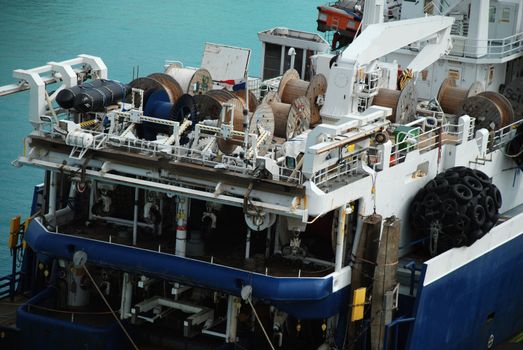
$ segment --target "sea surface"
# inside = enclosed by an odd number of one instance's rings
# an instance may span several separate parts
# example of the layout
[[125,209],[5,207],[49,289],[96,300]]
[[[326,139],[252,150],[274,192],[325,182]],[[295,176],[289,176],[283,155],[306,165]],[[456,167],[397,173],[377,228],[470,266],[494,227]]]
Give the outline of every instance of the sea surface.
[[[160,0],[139,1],[135,0],[120,1],[102,0],[12,1],[0,0],[0,85],[15,83],[11,73],[15,69],[25,69],[43,65],[50,61],[59,61],[75,57],[79,54],[88,54],[102,57],[109,70],[109,78],[127,82],[132,80],[133,67],[139,65],[141,77],[161,70],[166,59],[179,60],[189,66],[199,66],[205,42],[219,43],[253,49],[249,70],[251,76],[258,76],[260,69],[261,45],[256,35],[260,31],[279,26],[315,32],[317,8],[321,1],[303,0]],[[32,130],[28,120],[28,91],[0,98],[0,276],[9,272],[11,265],[10,253],[6,246],[10,219],[17,214],[28,217],[32,196],[33,186],[43,181],[43,170],[26,167],[16,168],[10,164],[23,152],[23,138]]]

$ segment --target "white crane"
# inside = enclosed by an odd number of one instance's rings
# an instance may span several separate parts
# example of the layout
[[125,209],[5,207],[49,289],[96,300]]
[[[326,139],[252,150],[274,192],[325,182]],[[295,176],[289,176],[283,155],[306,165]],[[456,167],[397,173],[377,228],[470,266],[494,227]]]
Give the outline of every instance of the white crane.
[[452,49],[452,44],[450,36],[450,32],[454,19],[449,17],[439,16],[426,17],[392,22],[370,24],[341,54],[331,69],[324,105],[321,112],[324,122],[333,122],[350,119],[358,119],[358,94],[361,83],[361,76],[372,70],[379,58],[413,43],[424,41],[426,43],[418,54],[410,63],[407,68],[415,74],[429,66]]

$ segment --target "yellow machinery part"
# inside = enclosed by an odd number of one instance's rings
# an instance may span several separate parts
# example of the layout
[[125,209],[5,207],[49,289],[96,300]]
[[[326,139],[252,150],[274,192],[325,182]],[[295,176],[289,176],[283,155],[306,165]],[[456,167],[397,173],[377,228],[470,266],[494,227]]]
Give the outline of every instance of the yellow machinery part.
[[363,288],[359,288],[354,291],[352,307],[351,321],[355,321],[362,320],[364,316],[364,308],[366,296],[366,287],[361,287]]
[[18,233],[19,235],[21,225],[20,224],[21,219],[20,215],[17,216],[12,218],[10,224],[10,232],[8,242],[8,248],[13,249],[15,248],[18,242]]

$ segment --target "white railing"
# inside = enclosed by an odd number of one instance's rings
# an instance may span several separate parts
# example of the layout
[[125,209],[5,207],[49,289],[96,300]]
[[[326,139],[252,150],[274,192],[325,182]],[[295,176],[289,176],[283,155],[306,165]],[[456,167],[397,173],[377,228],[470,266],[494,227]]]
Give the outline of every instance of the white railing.
[[371,148],[359,150],[349,154],[339,160],[336,164],[325,167],[315,172],[311,179],[312,182],[319,186],[338,181],[344,178],[346,181],[350,177],[362,173],[360,164],[362,161],[362,155],[366,152],[370,160],[369,165],[378,170],[384,164],[381,162],[388,162],[391,167],[399,164],[403,162],[409,153],[416,150],[422,153],[438,148],[445,144],[451,144],[455,145],[474,139],[474,132],[475,118],[470,118],[467,126],[463,123],[457,124],[446,123],[442,125],[431,126],[424,122],[423,118],[409,124],[410,128],[396,133],[391,152],[385,156],[380,149],[371,147]]
[[359,167],[359,157],[355,156],[353,158],[347,159],[343,159],[337,164],[330,167],[324,168],[316,172],[312,178],[312,182],[319,186],[335,179],[338,179],[344,176],[349,176],[354,175],[357,171]]
[[354,175],[358,172],[361,156],[367,149],[363,149],[349,154],[343,158],[339,159],[339,160],[336,164],[326,167],[315,172],[311,179],[312,182],[319,186],[333,180]]
[[452,36],[453,44],[453,48],[450,55],[464,57],[503,58],[518,54],[523,53],[523,33],[519,33],[505,38],[482,40],[477,40],[460,36]]
[[505,147],[508,142],[513,139],[516,133],[518,127],[523,124],[523,120],[519,120],[490,134],[488,148],[489,146],[489,153],[496,150]]
[[444,144],[452,144],[456,145],[461,143],[465,140],[471,140],[474,136],[474,131],[475,119],[471,117],[468,133],[464,136],[464,126],[461,124],[452,124],[448,123],[432,128],[426,128],[422,126],[411,129],[407,132],[404,132],[396,137],[397,140],[402,136],[401,141],[394,143],[391,153],[390,160],[390,166],[396,165],[404,161],[408,153],[417,150],[422,153],[432,150],[439,147]]
[[[467,57],[474,58],[482,58],[499,59],[516,55],[523,55],[523,31],[505,38],[481,40],[474,39],[462,36],[452,35],[453,48],[449,54],[449,56]],[[416,43],[405,48],[411,51],[418,52],[425,46]]]

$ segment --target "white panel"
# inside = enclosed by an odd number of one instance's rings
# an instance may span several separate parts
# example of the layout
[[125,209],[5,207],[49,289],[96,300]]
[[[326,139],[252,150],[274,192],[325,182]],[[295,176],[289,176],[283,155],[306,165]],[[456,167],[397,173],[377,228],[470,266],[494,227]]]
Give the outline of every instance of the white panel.
[[234,80],[243,79],[247,74],[251,50],[249,49],[210,43],[206,43],[202,60],[201,67],[210,71],[212,77],[214,81],[229,80]]

